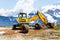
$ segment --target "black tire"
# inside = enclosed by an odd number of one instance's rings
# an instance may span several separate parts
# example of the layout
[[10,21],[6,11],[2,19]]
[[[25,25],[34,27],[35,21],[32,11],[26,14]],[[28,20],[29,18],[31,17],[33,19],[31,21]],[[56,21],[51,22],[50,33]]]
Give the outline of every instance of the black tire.
[[13,25],[12,31],[13,30],[17,29],[16,28],[16,25]]
[[21,27],[22,29],[20,33],[28,33],[29,29],[29,25],[25,24],[21,25]]
[[48,28],[54,28],[54,23],[48,23],[47,26],[48,24]]
[[35,25],[35,29],[40,29],[40,26],[37,22]]

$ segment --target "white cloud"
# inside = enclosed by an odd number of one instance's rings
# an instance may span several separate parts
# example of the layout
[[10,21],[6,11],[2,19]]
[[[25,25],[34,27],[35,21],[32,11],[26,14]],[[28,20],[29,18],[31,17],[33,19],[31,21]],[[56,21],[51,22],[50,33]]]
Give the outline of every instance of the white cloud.
[[[18,1],[15,6],[11,9],[10,10],[6,9],[0,9],[0,15],[5,16],[13,15],[12,16],[14,15],[11,13],[17,14],[14,12],[20,12],[20,10],[21,10],[26,13],[29,13],[33,11],[34,10],[35,10],[34,6],[33,8],[34,0],[18,0]],[[16,15],[15,14],[15,16],[16,16]]]
[[7,16],[8,15],[7,11],[8,13],[8,10],[2,9],[0,9],[0,15],[4,16],[2,15]]
[[49,10],[49,9],[54,10],[56,9],[60,9],[60,5],[47,5],[42,7],[44,13],[45,12]]
[[15,11],[20,10],[22,10],[24,12],[29,13],[34,10],[33,3],[34,5],[34,0],[33,1],[31,0],[25,0],[25,3],[24,0],[19,0],[16,4],[16,6],[14,8]]

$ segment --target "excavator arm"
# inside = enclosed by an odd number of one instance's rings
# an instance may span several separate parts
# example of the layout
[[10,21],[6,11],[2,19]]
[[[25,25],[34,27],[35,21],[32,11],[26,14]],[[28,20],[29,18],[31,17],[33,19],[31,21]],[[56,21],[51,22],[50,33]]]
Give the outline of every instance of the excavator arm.
[[44,15],[43,15],[38,9],[37,14],[39,18],[40,20],[41,18],[41,21],[45,24],[47,24],[48,23]]
[[43,23],[47,24],[48,23],[44,15],[38,10],[37,12],[37,16],[33,16],[29,18],[29,21],[33,21],[38,19],[39,17],[40,21],[41,19]]
[[29,21],[33,21],[38,19],[38,16],[33,16],[29,18]]
[[[48,23],[48,22],[44,15],[38,10],[37,12],[37,16],[34,16],[28,19],[31,21],[33,21],[37,19],[38,18],[46,25],[50,27],[50,28],[54,28],[54,23]],[[42,26],[41,25],[41,27],[42,27]]]

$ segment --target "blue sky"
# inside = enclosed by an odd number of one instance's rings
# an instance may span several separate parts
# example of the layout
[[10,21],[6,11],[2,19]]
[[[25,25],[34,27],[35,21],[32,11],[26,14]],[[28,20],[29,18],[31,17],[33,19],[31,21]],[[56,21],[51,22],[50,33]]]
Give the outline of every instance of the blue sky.
[[[47,6],[52,5],[51,9],[54,5],[58,6],[56,5],[60,5],[60,0],[0,0],[0,15],[4,16],[8,16],[11,15],[12,17],[14,12],[15,14],[21,10],[23,10],[23,12],[30,13],[30,12],[38,10],[38,9],[41,10],[41,8],[46,6],[49,5]],[[48,9],[49,9],[49,8],[48,7]]]
[[8,9],[12,9],[10,8],[14,7],[15,3],[16,5],[17,0],[0,0],[0,8]]
[[[35,0],[34,5],[35,8],[39,8],[39,7],[52,4],[57,5],[55,4],[60,4],[60,0]],[[16,4],[18,0],[0,0],[0,8],[9,9],[13,8]],[[33,1],[34,0],[32,0],[32,1]]]

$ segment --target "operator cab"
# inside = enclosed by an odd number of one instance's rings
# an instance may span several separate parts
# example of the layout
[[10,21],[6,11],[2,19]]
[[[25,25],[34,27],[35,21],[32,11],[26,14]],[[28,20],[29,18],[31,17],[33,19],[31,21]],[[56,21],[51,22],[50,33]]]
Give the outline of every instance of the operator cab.
[[23,18],[27,18],[27,14],[25,13],[20,13],[19,12],[18,17]]

